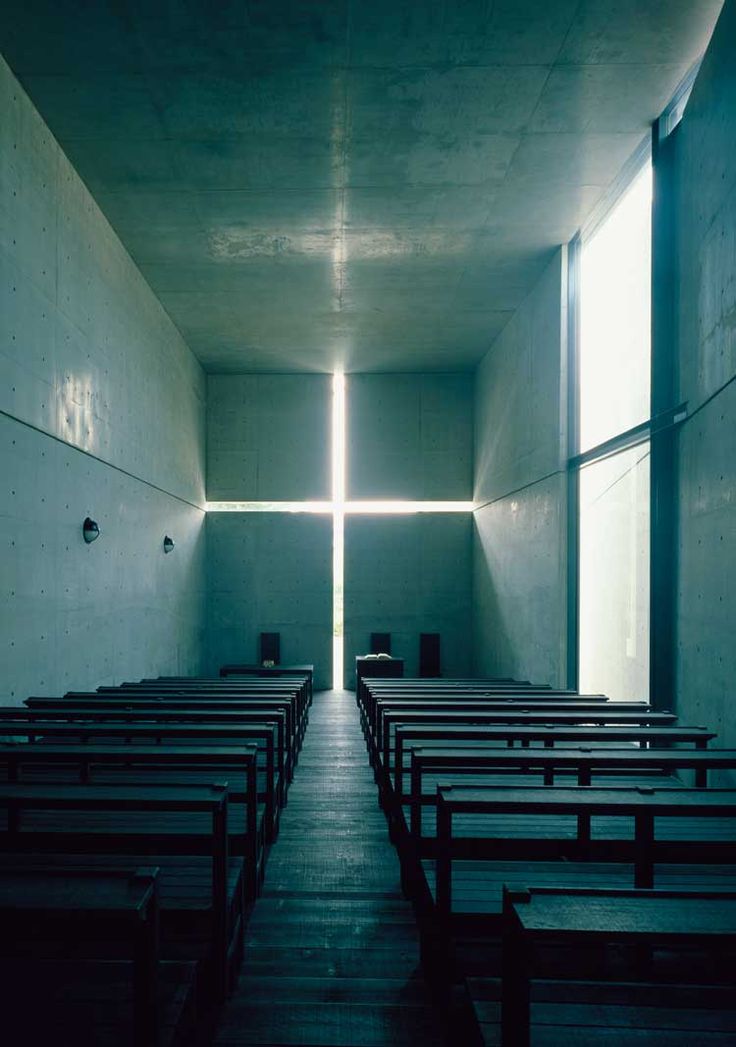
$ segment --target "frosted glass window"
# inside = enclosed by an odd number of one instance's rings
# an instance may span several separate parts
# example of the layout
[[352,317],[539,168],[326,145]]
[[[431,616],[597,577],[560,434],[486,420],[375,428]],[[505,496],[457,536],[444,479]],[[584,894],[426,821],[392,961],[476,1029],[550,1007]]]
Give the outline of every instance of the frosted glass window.
[[649,696],[649,582],[650,491],[649,447],[645,444],[591,464],[580,470],[579,594],[579,690],[584,693],[605,693],[613,700],[646,700]]
[[579,449],[584,451],[649,419],[650,371],[651,217],[652,182],[651,165],[647,164],[598,230],[582,247],[580,264]]

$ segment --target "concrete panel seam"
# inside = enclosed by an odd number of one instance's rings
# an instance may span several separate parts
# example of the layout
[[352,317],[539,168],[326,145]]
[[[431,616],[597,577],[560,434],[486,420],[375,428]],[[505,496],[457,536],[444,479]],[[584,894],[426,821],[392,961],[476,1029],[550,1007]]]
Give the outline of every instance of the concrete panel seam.
[[5,417],[12,421],[38,433],[95,461],[157,491],[205,514],[206,510],[204,506],[196,504],[181,496],[165,489],[144,478],[137,475],[86,450],[64,440],[60,437],[13,414],[0,408],[0,416]]
[[473,513],[491,505],[495,504],[557,476],[562,476],[567,474],[567,469],[557,469],[547,474],[517,488],[508,491],[494,498],[482,503],[474,504],[473,509]]

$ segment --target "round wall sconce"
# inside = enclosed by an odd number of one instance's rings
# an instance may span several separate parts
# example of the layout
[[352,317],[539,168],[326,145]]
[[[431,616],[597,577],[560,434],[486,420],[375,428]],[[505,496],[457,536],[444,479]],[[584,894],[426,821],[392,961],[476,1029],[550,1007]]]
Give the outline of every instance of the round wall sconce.
[[100,531],[99,526],[96,521],[92,520],[90,517],[86,517],[82,526],[82,530],[84,541],[89,544],[95,541],[100,535]]
[[170,536],[166,535],[164,538],[163,545],[164,553],[167,554],[174,550],[175,544],[173,540]]

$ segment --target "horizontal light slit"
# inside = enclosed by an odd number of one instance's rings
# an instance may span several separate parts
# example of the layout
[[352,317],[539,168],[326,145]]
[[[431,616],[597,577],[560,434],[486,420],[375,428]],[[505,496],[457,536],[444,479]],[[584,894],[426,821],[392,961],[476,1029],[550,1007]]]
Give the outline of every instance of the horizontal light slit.
[[[345,514],[384,515],[401,515],[419,513],[468,513],[473,511],[474,506],[472,502],[451,501],[392,501],[352,501],[343,503],[342,508]],[[270,502],[244,501],[206,502],[206,512],[269,512],[331,514],[338,511],[338,503],[314,501],[293,502],[279,501]]]

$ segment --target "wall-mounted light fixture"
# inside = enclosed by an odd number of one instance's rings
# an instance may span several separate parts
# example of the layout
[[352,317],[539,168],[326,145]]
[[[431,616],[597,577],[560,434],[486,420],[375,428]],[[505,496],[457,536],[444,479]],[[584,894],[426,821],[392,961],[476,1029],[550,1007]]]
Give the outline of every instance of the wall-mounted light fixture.
[[89,544],[95,541],[100,536],[100,528],[96,521],[92,520],[90,517],[86,517],[82,526],[82,531],[85,542]]
[[163,545],[164,553],[167,554],[171,552],[174,548],[175,544],[173,540],[170,536],[166,535],[164,538]]

